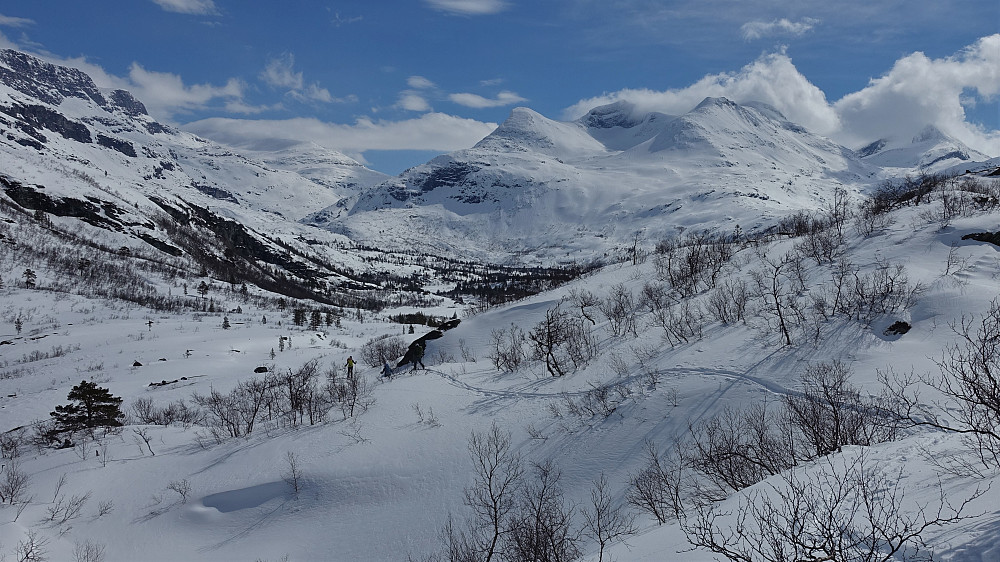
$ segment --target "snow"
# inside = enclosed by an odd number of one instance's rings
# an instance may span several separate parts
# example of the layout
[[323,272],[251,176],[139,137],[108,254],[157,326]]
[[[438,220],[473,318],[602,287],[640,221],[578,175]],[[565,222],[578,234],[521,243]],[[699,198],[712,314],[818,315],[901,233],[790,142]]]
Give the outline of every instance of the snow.
[[[88,450],[29,450],[18,460],[31,477],[33,500],[16,522],[0,524],[0,541],[9,550],[32,528],[49,538],[52,559],[68,559],[75,541],[87,539],[106,545],[107,560],[329,559],[334,560],[392,560],[425,555],[440,546],[438,532],[449,513],[463,516],[462,489],[472,478],[466,443],[470,431],[482,431],[494,422],[512,431],[517,449],[528,460],[556,459],[570,501],[584,502],[592,480],[605,473],[620,500],[629,474],[639,466],[645,439],[668,444],[691,424],[731,407],[795,391],[798,374],[806,363],[839,358],[852,364],[855,382],[874,391],[877,368],[928,370],[952,335],[947,326],[964,314],[980,311],[995,297],[1000,253],[992,246],[968,241],[955,245],[965,266],[944,276],[947,254],[963,233],[998,227],[1000,215],[961,219],[945,230],[921,220],[916,209],[900,215],[890,230],[868,239],[851,238],[851,258],[861,266],[880,259],[906,262],[908,275],[928,288],[907,316],[914,329],[896,341],[879,336],[879,328],[844,322],[831,326],[823,344],[781,347],[776,338],[751,327],[711,325],[702,340],[674,348],[663,345],[656,327],[645,327],[638,337],[613,337],[599,324],[601,356],[583,371],[555,380],[537,363],[513,375],[495,372],[486,356],[492,329],[515,323],[528,329],[574,287],[603,293],[619,282],[635,290],[654,276],[651,264],[613,266],[551,292],[464,319],[460,326],[428,344],[426,372],[407,369],[375,387],[375,404],[354,422],[337,420],[314,426],[262,429],[251,436],[217,443],[196,427],[147,426],[153,457],[128,427]],[[281,371],[318,357],[324,365],[338,365],[376,334],[400,334],[400,325],[369,321],[311,331],[290,326],[290,315],[243,306],[243,314],[226,313],[234,327],[223,331],[221,314],[157,314],[134,307],[18,288],[7,282],[2,292],[3,352],[8,371],[23,355],[60,346],[71,351],[60,357],[24,363],[29,373],[0,381],[2,420],[7,428],[43,418],[80,379],[93,379],[127,401],[148,396],[158,405],[216,388],[224,391],[265,363]],[[922,434],[870,448],[874,459],[888,470],[904,469],[903,483],[915,502],[932,501],[934,477],[921,455],[958,452],[961,446],[952,435]],[[991,560],[996,546],[987,538],[1000,524],[1000,488],[995,486],[971,507],[986,514],[954,529],[935,530],[928,535],[943,560]],[[640,517],[642,532],[610,551],[619,560],[713,559],[705,552],[691,552],[674,522],[661,525]],[[622,381],[633,392],[608,419],[577,419],[564,410],[565,401],[619,377],[608,366],[613,355],[630,364]],[[65,496],[93,493],[81,517],[61,526],[46,520],[57,479],[66,473]],[[298,456],[303,474],[302,492],[296,497],[282,478],[288,451]],[[944,479],[955,498],[996,477]],[[655,389],[644,383],[636,358],[641,355],[660,377]],[[186,504],[167,485],[188,479],[192,490]],[[280,335],[291,336],[292,348],[268,358]],[[28,318],[21,336],[9,331],[16,313]],[[98,517],[97,503],[111,500],[112,512]],[[360,373],[374,380],[378,369],[362,365]],[[187,379],[153,388],[148,383],[182,378]],[[462,359],[463,346],[475,355],[475,362]],[[219,304],[232,309],[238,300]],[[13,507],[2,510],[12,520]]]
[[[32,532],[46,540],[49,560],[69,560],[82,540],[105,546],[105,560],[417,560],[443,547],[439,534],[449,515],[467,517],[462,490],[473,480],[467,438],[496,424],[512,433],[514,448],[527,461],[553,460],[562,472],[567,501],[584,507],[595,479],[606,475],[616,501],[623,500],[629,476],[641,466],[647,439],[667,449],[694,424],[725,411],[796,393],[802,371],[808,364],[839,359],[852,367],[852,382],[871,394],[879,390],[878,371],[935,372],[935,361],[955,339],[951,324],[986,310],[1000,288],[1000,248],[961,238],[968,233],[1000,230],[1000,212],[938,220],[940,201],[899,210],[891,224],[865,238],[847,227],[845,249],[863,273],[882,263],[904,263],[909,282],[923,286],[913,307],[878,317],[869,326],[840,318],[821,323],[818,342],[797,333],[795,345],[785,346],[760,313],[734,325],[709,322],[702,338],[672,346],[646,314],[636,335],[616,336],[598,313],[598,357],[575,373],[554,379],[537,360],[510,374],[496,371],[488,358],[493,331],[515,325],[527,331],[575,289],[605,295],[618,284],[636,293],[657,277],[654,262],[615,262],[553,290],[473,315],[447,300],[425,313],[463,321],[427,345],[424,370],[400,369],[390,381],[378,378],[380,366],[359,365],[358,372],[374,384],[373,405],[348,420],[334,409],[324,423],[294,427],[264,422],[248,437],[218,440],[198,425],[129,426],[98,441],[65,449],[25,446],[16,460],[3,459],[5,472],[16,464],[30,476],[27,507],[0,506],[0,558]],[[245,156],[184,133],[143,134],[135,122],[117,121],[115,135],[181,164],[147,180],[159,158],[133,158],[51,135],[43,153],[0,138],[0,173],[19,182],[40,184],[51,195],[116,201],[128,223],[148,220],[152,197],[185,197],[283,241],[310,238],[329,259],[369,272],[376,254],[344,246],[358,242],[457,259],[469,256],[546,264],[609,254],[643,228],[640,246],[649,250],[663,236],[708,225],[725,232],[765,225],[788,210],[823,208],[836,186],[860,194],[884,172],[787,122],[773,109],[715,99],[685,116],[636,115],[626,106],[605,108],[591,120],[560,124],[524,108],[480,146],[446,156],[362,192],[364,182],[379,178],[338,157],[305,145],[281,154]],[[159,407],[216,389],[226,393],[262,365],[280,374],[316,358],[323,369],[339,368],[373,338],[394,335],[409,343],[430,329],[419,325],[413,335],[387,317],[413,308],[388,309],[315,329],[293,326],[291,311],[253,303],[265,293],[250,286],[251,299],[214,287],[210,295],[220,312],[161,313],[123,302],[49,290],[60,277],[47,263],[27,263],[7,248],[0,255],[0,425],[3,432],[44,420],[80,380],[92,380],[129,404],[146,397]],[[863,448],[873,463],[901,479],[909,511],[938,500],[938,482],[957,503],[982,489],[968,511],[977,517],[926,532],[924,539],[939,559],[958,561],[999,560],[1000,490],[995,469],[977,475],[938,473],[931,461],[969,455],[958,436],[919,430],[894,442]],[[638,534],[612,546],[605,561],[714,560],[713,554],[690,548],[676,520],[661,524],[640,513]],[[478,168],[469,178],[399,201],[391,193],[456,163]],[[621,401],[608,417],[574,415],[569,403],[606,384],[622,390]],[[3,210],[4,245],[53,243],[20,215]],[[136,240],[127,234],[101,231],[58,216],[53,221],[113,249]],[[727,279],[747,278],[759,259],[748,245],[724,272]],[[60,523],[52,514],[60,501],[90,494],[80,515]],[[806,290],[818,290],[829,283],[831,267],[805,262]],[[146,274],[162,293],[178,295],[201,279],[191,276],[168,280]],[[70,98],[59,109],[80,120],[97,115],[94,104]],[[781,482],[775,477],[724,500],[720,509],[735,510],[753,492]],[[193,179],[229,191],[238,202],[216,199],[189,187]],[[761,248],[773,257],[785,254],[797,241],[781,238]],[[298,495],[287,482],[291,452],[303,475]],[[904,336],[886,336],[882,330],[898,319],[913,325]],[[27,289],[19,281],[26,266],[37,270],[39,289]],[[462,188],[487,203],[457,203],[449,194]],[[330,232],[295,221],[322,215]],[[862,451],[855,446],[830,459],[845,463]],[[583,541],[584,560],[598,560],[596,545]],[[413,261],[388,266],[405,273],[422,271]],[[0,88],[0,104],[21,94]],[[99,121],[87,121],[95,130],[110,131]],[[174,489],[190,484],[187,498]],[[343,211],[357,197],[354,213]]]

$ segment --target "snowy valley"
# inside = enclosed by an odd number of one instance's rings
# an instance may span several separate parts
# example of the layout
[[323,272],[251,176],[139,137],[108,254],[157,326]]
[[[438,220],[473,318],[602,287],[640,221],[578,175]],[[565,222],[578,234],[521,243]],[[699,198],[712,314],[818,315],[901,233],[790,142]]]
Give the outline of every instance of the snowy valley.
[[[683,116],[639,112],[624,102],[596,108],[575,122],[558,122],[522,107],[481,142],[388,178],[346,157],[308,144],[246,154],[156,122],[127,91],[101,92],[86,75],[12,50],[0,52],[0,554],[14,560],[487,560],[822,560],[1000,560],[1000,439],[995,374],[1000,364],[1000,163],[931,128],[908,142],[886,139],[855,151],[808,132],[768,106],[710,97]],[[115,423],[75,426],[51,414],[89,383],[121,399]]]

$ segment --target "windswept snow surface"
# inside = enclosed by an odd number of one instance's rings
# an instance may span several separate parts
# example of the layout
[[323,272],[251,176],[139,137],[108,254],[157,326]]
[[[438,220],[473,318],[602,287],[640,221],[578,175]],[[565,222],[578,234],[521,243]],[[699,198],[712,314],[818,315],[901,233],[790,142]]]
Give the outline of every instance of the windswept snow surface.
[[[553,291],[467,318],[458,308],[429,311],[447,317],[458,313],[463,323],[427,345],[426,370],[403,369],[390,381],[376,381],[369,411],[347,421],[335,409],[325,423],[294,428],[258,427],[251,437],[216,441],[200,426],[131,426],[83,449],[24,448],[16,463],[31,476],[28,505],[17,518],[14,506],[0,508],[0,552],[10,555],[31,529],[46,540],[50,560],[71,559],[75,543],[87,540],[106,546],[106,560],[297,560],[388,561],[422,557],[442,547],[439,533],[449,514],[464,520],[463,489],[473,480],[467,437],[495,423],[512,433],[514,448],[528,461],[554,460],[561,472],[567,500],[584,508],[593,481],[604,473],[617,500],[623,499],[629,474],[640,467],[646,439],[667,449],[689,426],[724,411],[797,391],[798,377],[810,362],[841,360],[852,366],[854,384],[876,393],[878,369],[929,371],[954,335],[948,324],[984,310],[997,295],[1000,248],[960,238],[967,233],[1000,230],[1000,214],[957,219],[946,226],[927,220],[927,205],[898,212],[893,225],[867,238],[848,235],[849,259],[868,269],[878,260],[904,264],[910,281],[924,286],[914,307],[866,325],[840,320],[824,323],[819,345],[797,336],[795,346],[782,346],[777,333],[756,315],[744,325],[707,324],[703,339],[672,348],[647,316],[641,317],[639,336],[612,336],[606,321],[597,315],[600,355],[584,369],[561,378],[550,377],[538,361],[515,373],[497,373],[488,359],[492,330],[517,325],[528,331],[571,290],[585,289],[603,297],[618,283],[636,292],[657,277],[652,263],[612,265]],[[92,380],[126,401],[149,397],[158,407],[215,389],[225,392],[264,364],[281,373],[316,357],[324,367],[339,367],[369,339],[388,333],[411,341],[427,329],[411,334],[380,315],[313,330],[291,326],[290,312],[263,310],[221,293],[213,295],[227,313],[158,314],[138,307],[44,291],[47,271],[39,266],[39,291],[18,287],[9,271],[0,290],[0,421],[5,430],[43,420],[79,380]],[[930,547],[942,560],[997,560],[995,537],[1000,526],[1000,483],[990,471],[985,479],[940,475],[947,497],[962,500],[978,486],[994,485],[969,508],[982,516],[925,534]],[[902,440],[869,448],[872,459],[892,472],[898,468],[911,505],[937,501],[937,476],[924,457],[962,452],[955,436],[922,432]],[[649,516],[639,515],[640,534],[612,547],[614,560],[713,560],[709,553],[690,550],[675,522],[658,525]],[[566,405],[594,387],[615,383],[628,393],[608,418],[574,416]],[[63,523],[50,520],[56,501],[90,493],[81,515]],[[286,483],[288,452],[296,456],[303,478],[298,496]],[[808,289],[828,283],[829,268],[806,265]],[[883,329],[897,319],[910,322],[914,328],[902,337],[883,336]],[[187,480],[191,489],[186,502],[169,485]],[[794,241],[780,241],[765,251],[776,256],[789,250]],[[596,544],[583,542],[587,560],[597,560]],[[734,263],[753,263],[753,249],[746,248]],[[360,373],[375,382],[378,369],[361,364]],[[292,348],[279,351],[280,336],[290,336]],[[727,275],[745,275],[751,264],[726,271]],[[25,321],[20,335],[12,328],[18,315]],[[734,508],[742,499],[739,493],[724,504]],[[111,511],[98,514],[102,501]],[[149,447],[137,435],[146,431]],[[56,496],[60,476],[67,480]],[[233,326],[224,331],[223,315]]]

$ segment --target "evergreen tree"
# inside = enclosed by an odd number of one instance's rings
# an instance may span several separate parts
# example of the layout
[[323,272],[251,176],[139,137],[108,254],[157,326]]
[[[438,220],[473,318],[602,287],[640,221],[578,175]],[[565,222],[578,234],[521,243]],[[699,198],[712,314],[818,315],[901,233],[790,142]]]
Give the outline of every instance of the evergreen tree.
[[222,327],[224,329],[228,329],[232,326],[231,325],[229,321],[228,316],[224,316]]
[[75,403],[55,407],[55,411],[50,413],[57,425],[57,431],[73,431],[98,427],[121,427],[124,416],[120,408],[122,398],[113,396],[108,389],[99,387],[94,383],[83,380],[79,385],[73,387],[68,395],[68,399]]

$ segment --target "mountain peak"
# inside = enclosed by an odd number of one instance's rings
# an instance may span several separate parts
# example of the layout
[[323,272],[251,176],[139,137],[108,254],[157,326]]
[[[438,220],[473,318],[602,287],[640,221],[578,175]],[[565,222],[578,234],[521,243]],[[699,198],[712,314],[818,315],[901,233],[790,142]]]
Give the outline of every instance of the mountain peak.
[[696,112],[715,107],[723,107],[732,109],[736,109],[740,107],[739,105],[725,97],[707,97],[691,111]]
[[499,149],[517,152],[532,151],[562,155],[571,155],[596,151],[603,152],[604,148],[577,123],[569,123],[554,121],[526,107],[519,107],[512,110],[509,117],[495,129],[492,133],[475,145],[475,149]]
[[636,126],[644,120],[636,118],[636,109],[635,105],[623,100],[612,103],[594,108],[579,120],[583,125],[590,128],[605,129],[616,127],[629,128]]
[[31,55],[18,51],[8,49],[0,51],[0,82],[4,83],[21,93],[51,105],[58,105],[67,97],[89,99],[104,108],[108,103],[91,78],[84,72],[74,68],[55,65],[44,61]]
[[957,142],[933,125],[927,125],[916,135],[912,138],[911,143],[915,144],[920,143],[934,141],[944,141]]

